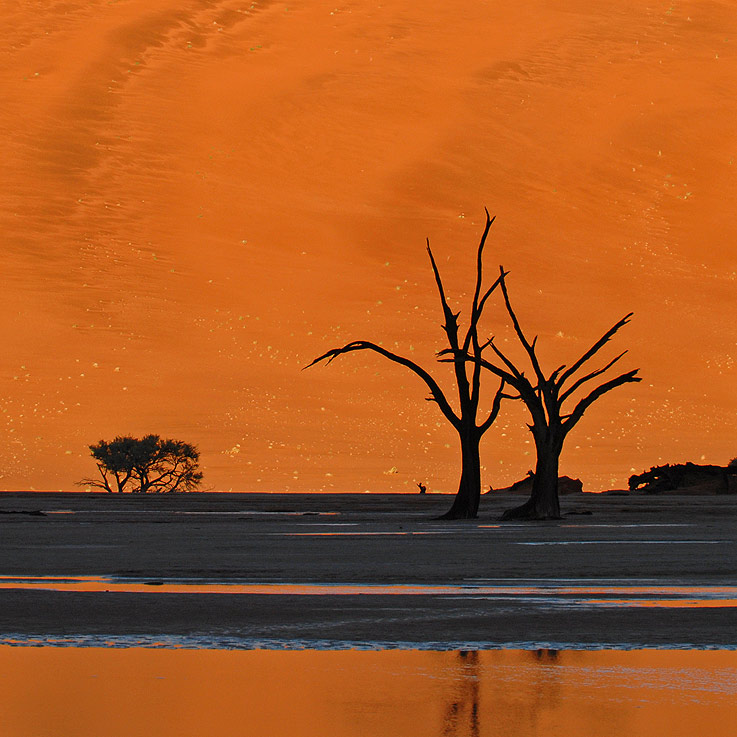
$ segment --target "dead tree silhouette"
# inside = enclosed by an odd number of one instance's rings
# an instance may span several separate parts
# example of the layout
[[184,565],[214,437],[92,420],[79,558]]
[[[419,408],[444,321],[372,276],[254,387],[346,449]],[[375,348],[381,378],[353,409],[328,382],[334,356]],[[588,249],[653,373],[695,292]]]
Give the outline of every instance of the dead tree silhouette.
[[[461,447],[462,468],[458,491],[450,510],[441,519],[476,518],[479,506],[481,483],[479,445],[482,437],[495,421],[500,409],[506,379],[502,378],[488,415],[477,424],[481,394],[482,347],[478,335],[478,325],[489,297],[501,283],[504,272],[485,292],[483,285],[482,260],[484,246],[494,218],[486,211],[486,223],[477,249],[476,268],[476,280],[468,326],[463,337],[459,335],[459,312],[453,312],[448,302],[442,280],[428,240],[427,249],[441,303],[444,319],[443,329],[446,335],[449,347],[441,355],[451,355],[459,402],[459,412],[455,411],[435,379],[421,366],[374,343],[366,341],[353,341],[340,348],[333,348],[312,361],[307,368],[323,361],[329,364],[338,356],[351,352],[367,350],[372,351],[412,371],[424,382],[430,392],[428,400],[436,403],[443,415],[458,433]],[[469,356],[474,362],[469,367]]]
[[576,377],[586,363],[598,353],[621,328],[629,322],[633,313],[629,313],[601,336],[591,347],[569,366],[561,365],[546,376],[540,364],[536,351],[537,336],[530,342],[523,331],[510,301],[506,283],[506,273],[501,266],[499,280],[507,312],[512,322],[517,337],[527,355],[534,377],[531,381],[495,343],[493,338],[483,345],[482,349],[490,348],[496,356],[496,363],[474,355],[467,359],[485,368],[515,390],[518,394],[503,394],[505,398],[523,401],[533,421],[528,426],[533,435],[537,456],[536,467],[530,499],[522,505],[504,512],[502,519],[559,519],[558,476],[559,460],[565,438],[582,417],[585,411],[598,399],[613,389],[623,384],[642,381],[637,375],[639,369],[630,370],[601,384],[577,401],[570,411],[563,411],[563,405],[582,386],[605,373],[628,352],[623,352],[601,368]]

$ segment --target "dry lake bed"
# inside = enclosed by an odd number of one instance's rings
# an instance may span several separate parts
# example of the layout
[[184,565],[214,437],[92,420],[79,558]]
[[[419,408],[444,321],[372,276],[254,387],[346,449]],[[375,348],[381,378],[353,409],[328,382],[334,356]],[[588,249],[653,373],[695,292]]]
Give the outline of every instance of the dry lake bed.
[[[450,505],[449,496],[199,494],[147,497],[76,494],[0,494],[0,683],[9,695],[1,715],[9,737],[146,734],[349,735],[629,734],[693,734],[706,719],[713,734],[729,734],[737,714],[737,497],[580,495],[563,498],[563,520],[537,523],[498,523],[499,513],[520,500],[512,496],[485,496],[478,520],[450,522],[434,519]],[[42,714],[32,707],[39,699],[49,706]],[[112,726],[104,715],[121,715]]]
[[0,631],[6,639],[35,637],[93,643],[100,639],[217,647],[606,647],[734,647],[737,588],[737,497],[667,497],[578,495],[564,499],[562,521],[534,523],[498,523],[499,512],[515,503],[515,497],[484,496],[478,520],[446,522],[433,519],[448,507],[451,497],[410,495],[269,495],[199,494],[147,497],[76,494],[4,494],[0,497]]

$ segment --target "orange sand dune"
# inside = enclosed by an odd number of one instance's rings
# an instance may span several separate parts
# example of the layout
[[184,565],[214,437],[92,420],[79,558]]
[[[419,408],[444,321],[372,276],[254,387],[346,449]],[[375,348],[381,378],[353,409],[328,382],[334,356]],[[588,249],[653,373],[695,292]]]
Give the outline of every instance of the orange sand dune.
[[[644,383],[618,390],[589,411],[564,450],[562,473],[583,478],[587,490],[622,485],[630,472],[666,460],[723,463],[735,455],[736,169],[737,18],[732,3],[546,2],[412,2],[252,2],[235,0],[84,0],[75,4],[10,0],[0,7],[0,88],[2,257],[0,403],[5,430],[0,459],[1,488],[66,488],[93,470],[86,445],[114,434],[156,432],[199,444],[209,485],[223,490],[409,490],[421,479],[433,490],[454,490],[458,469],[456,440],[413,376],[366,354],[300,373],[301,367],[328,348],[358,337],[384,342],[430,365],[442,339],[439,312],[423,247],[429,235],[452,297],[466,310],[484,205],[498,215],[487,263],[491,273],[503,261],[522,320],[540,339],[546,363],[578,353],[627,311],[637,313],[611,350],[629,348],[628,366],[641,366]],[[508,408],[484,444],[485,483],[506,486],[533,465],[520,408]],[[503,336],[502,313],[490,309],[485,330]]]

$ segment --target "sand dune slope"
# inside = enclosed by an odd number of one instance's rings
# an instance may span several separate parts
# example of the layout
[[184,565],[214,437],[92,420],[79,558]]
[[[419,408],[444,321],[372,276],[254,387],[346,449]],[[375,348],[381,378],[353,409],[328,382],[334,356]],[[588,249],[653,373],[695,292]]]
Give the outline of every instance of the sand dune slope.
[[[622,484],[629,473],[660,461],[725,462],[734,455],[736,274],[735,99],[737,16],[726,1],[648,6],[635,2],[384,2],[241,2],[237,0],[141,0],[22,3],[15,0],[0,7],[0,129],[3,143],[0,224],[2,255],[0,405],[5,432],[0,452],[1,487],[68,488],[91,469],[86,444],[119,433],[157,432],[199,443],[211,486],[247,490],[405,490],[419,479],[440,490],[456,484],[457,443],[412,377],[368,357],[354,356],[328,369],[299,370],[317,354],[354,338],[381,340],[430,364],[443,336],[423,246],[430,236],[453,298],[469,297],[473,250],[487,205],[498,217],[487,265],[506,265],[522,320],[540,339],[550,365],[580,351],[623,314],[633,309],[637,316],[618,342],[645,381],[603,401],[571,438],[561,469],[593,489]],[[532,466],[520,411],[509,408],[484,447],[485,482],[503,487]],[[491,310],[486,330],[504,337],[500,312]]]

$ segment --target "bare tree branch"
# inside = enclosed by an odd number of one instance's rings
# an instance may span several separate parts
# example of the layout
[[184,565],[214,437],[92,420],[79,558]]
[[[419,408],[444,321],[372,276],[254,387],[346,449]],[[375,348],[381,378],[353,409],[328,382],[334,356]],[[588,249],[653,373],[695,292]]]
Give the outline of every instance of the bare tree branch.
[[465,353],[460,349],[458,331],[458,319],[460,312],[454,313],[451,309],[446,298],[442,280],[429,243],[427,238],[427,249],[437,287],[440,297],[445,320],[444,329],[451,349],[454,355],[454,371],[456,378],[459,400],[461,404],[461,417],[463,413],[463,408],[468,400],[471,392],[465,364]]
[[[523,375],[512,362],[496,345],[493,338],[488,341],[486,345],[491,348],[507,367],[511,373],[512,378],[521,379]],[[513,383],[510,379],[505,376],[506,372],[500,374],[501,369],[495,370],[497,367],[487,362],[484,362],[480,364],[502,378],[506,378],[507,382],[511,384]]]
[[581,366],[598,352],[622,327],[630,322],[630,319],[634,313],[630,312],[613,326],[598,340],[573,364],[562,374],[558,383],[558,387],[561,388],[566,380],[572,376]]
[[529,357],[539,383],[545,383],[546,380],[536,356],[534,348],[537,340],[536,336],[531,345],[523,332],[518,319],[511,305],[506,285],[504,268],[500,265],[500,282],[506,308],[511,319],[516,333],[521,343],[525,349]]
[[626,383],[631,383],[640,382],[642,379],[636,375],[640,369],[634,369],[610,380],[601,385],[580,401],[562,424],[562,428],[565,433],[568,433],[582,417],[586,409],[601,396],[615,388]]
[[[511,383],[515,377],[497,366],[482,358],[478,359],[468,355],[465,360],[470,363],[477,362],[484,368],[485,368],[500,378],[504,379]],[[438,363],[453,363],[454,359],[447,358],[449,359],[439,359]]]
[[513,395],[504,393],[503,395],[502,393],[502,398],[515,401],[517,400],[521,400],[522,399],[522,395],[518,393],[519,394]]
[[458,324],[457,320],[460,313],[453,313],[446,298],[442,280],[430,246],[429,239],[427,239],[427,249],[440,298],[445,321],[444,329],[448,337],[451,348],[454,350],[459,350],[458,335]]
[[579,388],[583,384],[603,374],[622,358],[629,351],[625,351],[618,355],[605,366],[582,377],[575,381],[559,398],[560,405]]
[[[503,380],[518,391],[519,397],[504,395],[500,398],[522,399],[537,422],[545,422],[546,420],[543,402],[538,396],[538,392],[524,375],[510,361],[509,366],[517,373],[513,375],[498,366],[484,359],[476,359],[469,356],[466,361],[476,362]],[[491,346],[504,361],[506,357],[490,342]]]
[[464,339],[463,348],[464,353],[468,352],[473,336],[477,334],[477,327],[483,308],[479,302],[482,285],[483,275],[483,250],[489,231],[496,217],[491,218],[488,211],[485,207],[486,221],[485,227],[481,237],[477,251],[476,281],[468,330]]
[[76,486],[88,486],[102,489],[109,493],[113,493],[113,490],[110,486],[106,479],[102,481],[95,479],[89,478],[85,478],[75,483]]
[[332,349],[311,362],[305,369],[325,360],[329,365],[337,356],[347,353],[363,350],[370,350],[379,354],[392,361],[408,368],[423,380],[430,390],[432,398],[438,405],[443,414],[457,429],[460,425],[460,419],[453,410],[439,385],[427,371],[412,361],[396,354],[368,341],[354,341],[340,348]]
[[[478,407],[479,399],[480,401],[481,367],[475,362],[472,368],[471,391],[470,401],[472,406]],[[477,334],[474,334],[472,342],[474,355],[480,356],[481,352]],[[463,359],[465,363],[465,354]]]
[[564,364],[555,369],[551,374],[549,378],[550,382],[555,383],[558,376],[566,367],[565,364]]
[[[121,475],[117,470],[113,470],[112,472],[115,478],[117,486],[117,491],[122,492],[124,488],[130,479],[132,474],[131,470],[127,471],[121,481]],[[100,472],[103,473],[103,469],[100,465]]]
[[[501,275],[485,293],[481,299],[479,303],[479,312],[482,312],[485,304],[488,299],[491,295],[501,283]],[[510,272],[506,271],[508,272],[504,272],[505,278]]]
[[479,427],[480,432],[483,434],[489,429],[498,416],[501,406],[502,400],[508,396],[503,391],[506,384],[505,380],[502,377],[499,388],[496,392],[491,411],[487,418]]

